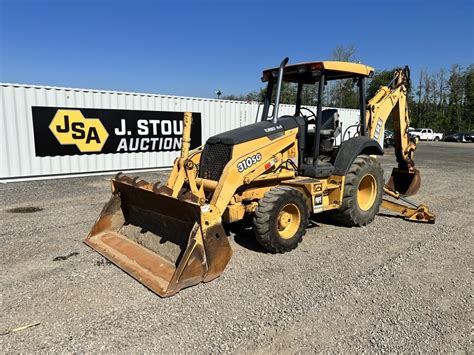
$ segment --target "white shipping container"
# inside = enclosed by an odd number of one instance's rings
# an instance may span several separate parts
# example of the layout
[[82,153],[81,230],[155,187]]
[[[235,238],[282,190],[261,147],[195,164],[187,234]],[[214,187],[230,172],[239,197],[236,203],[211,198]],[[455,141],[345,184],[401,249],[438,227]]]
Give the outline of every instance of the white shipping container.
[[[79,89],[25,85],[0,83],[0,181],[23,180],[83,174],[90,174],[110,172],[167,168],[172,165],[179,152],[153,152],[94,154],[62,156],[36,156],[32,110],[32,106],[40,106],[70,108],[107,109],[183,112],[188,111],[201,113],[202,122],[202,140],[203,144],[212,135],[255,122],[257,113],[261,111],[260,103],[150,94]],[[359,110],[338,109],[344,132],[348,127],[359,124]],[[294,114],[295,107],[291,105],[280,105],[280,115]],[[348,128],[344,139],[354,135],[357,128]],[[316,107],[308,107],[314,111]]]

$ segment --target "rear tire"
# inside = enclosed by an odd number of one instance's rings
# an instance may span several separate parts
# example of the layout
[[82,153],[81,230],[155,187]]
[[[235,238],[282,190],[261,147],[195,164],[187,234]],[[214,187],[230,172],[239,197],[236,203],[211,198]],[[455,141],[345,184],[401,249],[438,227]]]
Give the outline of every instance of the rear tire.
[[434,141],[439,141],[440,140],[439,137],[436,136],[434,139]]
[[308,225],[309,213],[305,197],[302,192],[290,187],[285,186],[281,186],[269,190],[259,202],[253,220],[253,228],[257,241],[267,250],[273,253],[283,253],[295,249],[300,242],[305,233]]
[[342,224],[348,226],[364,226],[373,221],[374,217],[378,212],[382,201],[384,180],[383,177],[383,171],[380,164],[377,160],[366,155],[359,155],[352,164],[345,178],[343,198],[341,207],[331,213],[333,219]]

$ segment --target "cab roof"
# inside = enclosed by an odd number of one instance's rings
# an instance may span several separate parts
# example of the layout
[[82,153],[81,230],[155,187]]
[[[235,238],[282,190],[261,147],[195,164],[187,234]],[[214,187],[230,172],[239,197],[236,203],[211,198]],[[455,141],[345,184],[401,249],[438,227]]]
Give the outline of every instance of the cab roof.
[[[327,80],[331,80],[351,78],[363,76],[364,77],[371,77],[374,72],[374,68],[362,64],[349,62],[335,61],[318,61],[316,62],[305,62],[293,64],[285,66],[283,80],[289,82],[301,82],[308,84],[312,84],[319,80],[321,73],[325,74]],[[263,71],[262,82],[268,81],[271,76],[277,76],[279,68],[271,68]]]

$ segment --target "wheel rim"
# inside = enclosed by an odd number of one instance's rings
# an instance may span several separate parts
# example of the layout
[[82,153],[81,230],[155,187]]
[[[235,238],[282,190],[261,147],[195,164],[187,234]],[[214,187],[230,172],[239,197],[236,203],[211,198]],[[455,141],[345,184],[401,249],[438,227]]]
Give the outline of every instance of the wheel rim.
[[300,225],[301,219],[301,214],[299,209],[294,203],[289,203],[284,206],[281,210],[278,217],[278,231],[281,238],[285,239],[289,239],[293,237],[296,233]]
[[357,196],[358,204],[361,210],[366,211],[370,209],[373,205],[375,201],[377,192],[377,184],[376,180],[374,176],[370,174],[366,174],[361,180],[358,187]]

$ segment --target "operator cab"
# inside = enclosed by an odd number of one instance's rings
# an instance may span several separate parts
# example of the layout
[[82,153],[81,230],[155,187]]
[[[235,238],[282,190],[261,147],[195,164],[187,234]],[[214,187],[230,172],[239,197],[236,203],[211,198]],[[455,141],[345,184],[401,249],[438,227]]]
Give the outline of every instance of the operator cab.
[[[351,79],[357,84],[359,93],[360,121],[357,128],[358,134],[362,136],[366,135],[365,120],[365,92],[366,78],[373,75],[374,69],[363,64],[333,61],[309,62],[287,65],[288,58],[285,58],[279,68],[268,69],[263,71],[262,81],[268,83],[261,117],[261,121],[272,119],[274,124],[292,117],[300,124],[300,132],[298,142],[300,152],[298,165],[300,175],[316,178],[325,178],[332,174],[334,167],[334,160],[337,154],[336,137],[341,143],[343,139],[343,130],[349,127],[341,127],[338,111],[334,109],[322,109],[322,100],[324,91],[329,81],[345,79]],[[291,83],[297,86],[294,115],[289,116],[279,116],[279,105],[282,82]],[[308,89],[313,89],[317,87],[316,104],[316,112],[302,105],[303,98],[306,94]]]

